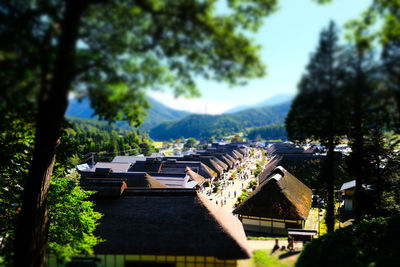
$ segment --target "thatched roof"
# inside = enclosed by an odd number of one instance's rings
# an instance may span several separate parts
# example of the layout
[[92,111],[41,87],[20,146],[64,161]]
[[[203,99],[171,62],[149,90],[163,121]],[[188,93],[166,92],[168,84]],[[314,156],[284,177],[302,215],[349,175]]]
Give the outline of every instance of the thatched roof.
[[212,158],[202,157],[201,161],[212,170],[219,176],[221,176],[223,172],[223,168],[214,160]]
[[216,157],[217,157],[222,161],[227,164],[229,168],[233,168],[234,166],[234,162],[233,162],[227,157],[223,154],[221,153],[217,154],[216,153]]
[[237,161],[237,159],[236,159],[229,154],[227,153],[224,155],[232,162],[233,162],[234,165]]
[[193,190],[148,190],[126,190],[124,195],[117,199],[95,199],[95,209],[104,215],[101,219],[95,234],[106,240],[94,248],[95,254],[125,254],[158,255],[214,256],[223,259],[238,259],[249,258],[251,255],[243,228],[239,220],[222,208],[210,202]]
[[250,216],[269,218],[300,220],[306,220],[311,207],[312,195],[312,191],[295,177],[283,168],[280,166],[274,169],[273,173],[270,177],[257,187],[257,189],[243,202],[232,212],[232,213]]
[[216,157],[214,156],[201,156],[200,159],[202,162],[211,168],[215,171],[219,173],[222,173],[223,171],[228,169],[228,166]]
[[206,179],[200,175],[193,171],[188,167],[187,167],[186,171],[189,176],[190,176],[191,180],[195,181],[200,185],[202,185],[205,181],[206,183]]
[[124,180],[118,179],[96,178],[90,178],[85,187],[85,189],[93,191],[96,191],[96,195],[98,196],[107,197],[112,197],[121,196],[126,188],[128,188]]
[[[101,178],[107,178],[111,180],[120,180],[125,181],[128,187],[150,187],[159,188],[164,187],[159,184],[160,183],[168,187],[175,188],[192,188],[198,184],[189,181],[189,177],[186,173],[177,173],[179,174],[171,173],[158,173],[148,172],[150,173],[142,172],[118,172],[113,173],[109,173],[106,177]],[[81,172],[82,176],[81,181],[81,185],[86,186],[87,184],[87,178],[98,178],[95,173],[87,172]],[[155,183],[158,181],[159,183]]]
[[[278,154],[273,157],[267,164],[264,170],[259,176],[259,183],[261,183],[270,177],[271,173],[277,166],[281,166],[290,172],[302,181],[307,180],[308,176],[312,175],[313,171],[320,168],[322,162],[326,155],[317,155],[304,153],[302,154]],[[341,159],[337,159],[339,163]]]
[[258,176],[258,180],[259,184],[263,183],[265,180],[269,178],[275,168],[281,164],[279,164],[280,162],[282,157],[278,155],[276,155],[268,161],[264,169]]
[[215,156],[213,155],[212,157],[214,161],[216,161],[218,165],[219,165],[224,169],[222,170],[227,171],[229,167],[229,166],[215,155]]
[[[90,177],[82,176],[82,185],[90,190],[99,191],[104,191],[106,187],[112,187],[116,187],[119,182],[123,182],[125,186],[124,189],[128,187],[131,188],[167,188],[168,186],[158,181],[152,177],[148,174],[143,172],[130,172],[128,173],[112,173],[107,176],[107,178],[98,177],[97,178],[95,174]],[[103,186],[105,188],[99,188]],[[121,193],[124,191],[122,189]]]
[[172,157],[168,156],[163,158],[163,162],[168,161],[170,161],[170,165],[171,163],[171,159],[175,159],[174,165],[183,167],[185,168],[190,166],[191,170],[197,173],[207,179],[211,179],[218,175],[213,170],[201,161],[198,155],[194,155],[196,156],[194,158],[192,154],[188,156],[184,157]]
[[157,180],[153,177],[146,173],[136,173],[127,177],[127,186],[130,188],[168,188],[168,186],[161,182]]
[[292,143],[288,143],[284,142],[285,143],[277,143],[271,144],[267,146],[267,153],[268,155],[283,154],[301,154],[305,152],[304,148],[300,147],[295,147],[297,146]]

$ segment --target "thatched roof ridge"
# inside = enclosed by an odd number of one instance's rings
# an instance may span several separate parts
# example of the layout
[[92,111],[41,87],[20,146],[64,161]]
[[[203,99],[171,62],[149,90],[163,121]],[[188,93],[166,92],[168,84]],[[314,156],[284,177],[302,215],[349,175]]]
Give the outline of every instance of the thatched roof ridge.
[[219,167],[222,171],[228,169],[228,165],[224,163],[219,159],[215,156],[211,155],[212,156],[201,156],[200,160],[208,159],[214,161]]
[[230,153],[225,153],[225,155],[234,165],[237,161],[237,159],[236,159],[229,154]]
[[275,168],[280,165],[281,164],[279,164],[282,158],[282,156],[278,155],[276,155],[268,161],[264,169],[258,176],[258,180],[259,184],[263,183],[265,180],[269,178]]
[[224,171],[228,170],[229,166],[216,156],[212,156],[214,161],[218,162],[216,163],[218,164],[222,167]]
[[128,187],[132,188],[168,188],[168,186],[158,181],[154,178],[149,175],[150,174],[145,173],[144,174],[135,176],[136,177],[129,177],[127,183],[128,183]]
[[91,178],[87,183],[85,187],[86,190],[96,191],[96,196],[107,197],[112,197],[121,196],[126,188],[127,188],[127,185],[123,179],[114,180],[114,179],[95,178]]
[[215,172],[216,172],[219,177],[222,174],[223,170],[223,169],[217,162],[210,158],[204,158],[203,157],[202,162]]
[[218,154],[218,157],[230,167],[228,168],[233,168],[234,166],[234,162],[229,159],[228,157],[221,153],[222,154]]
[[186,169],[187,174],[191,177],[191,179],[197,182],[198,182],[199,185],[201,185],[207,180],[204,177],[191,170],[188,166]]
[[95,199],[95,209],[103,214],[95,234],[106,240],[94,248],[96,254],[121,254],[162,255],[213,256],[223,259],[238,259],[249,258],[251,254],[247,242],[241,223],[234,216],[218,206],[212,203],[194,191],[190,193],[186,191],[175,191],[168,194],[169,190],[155,191],[150,189],[135,193],[135,191],[130,192],[117,199]]
[[311,207],[312,193],[311,189],[306,186],[295,177],[283,168],[280,166],[275,168],[273,172],[268,179],[261,183],[253,193],[232,212],[236,214],[269,218],[289,219],[296,220],[306,220]]

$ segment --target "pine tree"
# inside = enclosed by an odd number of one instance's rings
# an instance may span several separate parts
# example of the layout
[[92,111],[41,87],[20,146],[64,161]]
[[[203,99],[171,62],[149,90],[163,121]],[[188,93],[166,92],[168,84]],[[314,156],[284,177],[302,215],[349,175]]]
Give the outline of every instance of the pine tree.
[[319,44],[315,53],[312,55],[306,71],[301,80],[298,87],[299,92],[293,103],[286,120],[286,126],[288,133],[289,139],[299,142],[304,142],[308,140],[319,142],[327,147],[327,155],[324,167],[325,187],[327,194],[327,220],[328,232],[334,231],[334,187],[335,169],[334,148],[340,138],[345,132],[345,111],[344,104],[342,100],[343,92],[343,73],[339,58],[341,50],[337,43],[337,30],[335,25],[332,21],[328,28],[323,30],[320,35]]

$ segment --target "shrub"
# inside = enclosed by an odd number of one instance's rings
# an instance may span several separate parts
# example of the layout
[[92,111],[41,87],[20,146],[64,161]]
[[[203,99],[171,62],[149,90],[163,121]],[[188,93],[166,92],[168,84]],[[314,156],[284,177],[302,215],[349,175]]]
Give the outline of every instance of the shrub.
[[314,240],[305,247],[295,266],[386,266],[393,266],[393,264],[400,261],[400,257],[398,241],[400,238],[400,216],[388,218],[377,218],[340,229]]

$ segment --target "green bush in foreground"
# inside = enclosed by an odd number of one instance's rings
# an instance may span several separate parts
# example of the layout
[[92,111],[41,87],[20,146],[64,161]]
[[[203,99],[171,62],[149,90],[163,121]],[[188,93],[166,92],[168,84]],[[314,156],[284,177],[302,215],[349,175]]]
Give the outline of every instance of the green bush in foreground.
[[296,264],[297,267],[308,266],[394,266],[400,262],[400,246],[399,242],[400,238],[400,216],[388,218],[377,218],[340,229],[314,240],[305,247]]

